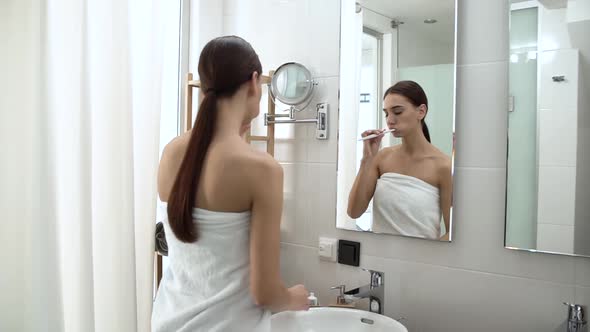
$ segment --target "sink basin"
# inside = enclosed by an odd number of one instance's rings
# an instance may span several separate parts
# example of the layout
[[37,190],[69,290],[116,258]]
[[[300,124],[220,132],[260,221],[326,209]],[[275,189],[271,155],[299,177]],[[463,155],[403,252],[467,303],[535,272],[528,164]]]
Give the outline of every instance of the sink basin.
[[288,311],[275,314],[271,318],[271,332],[359,332],[379,332],[383,331],[392,332],[407,332],[407,330],[402,324],[395,320],[386,316],[357,309],[321,307],[322,308],[312,308],[308,311]]

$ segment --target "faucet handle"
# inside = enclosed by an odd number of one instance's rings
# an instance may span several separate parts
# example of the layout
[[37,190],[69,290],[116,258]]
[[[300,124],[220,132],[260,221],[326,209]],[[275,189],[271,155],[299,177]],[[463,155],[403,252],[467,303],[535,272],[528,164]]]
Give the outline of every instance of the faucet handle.
[[362,270],[370,273],[371,275],[378,274],[382,276],[384,273],[382,272],[370,269],[361,268]]
[[344,285],[338,285],[340,286],[335,286],[330,288],[330,290],[334,290],[338,289],[340,290],[339,292],[339,296],[344,296],[346,286]]
[[384,274],[383,272],[363,268],[361,269],[370,273],[370,277],[371,283],[370,282],[371,287],[377,287],[383,284],[383,280]]
[[336,286],[329,288],[332,290],[339,289],[339,294],[336,299],[336,303],[339,304],[346,304],[346,302],[347,302],[344,294],[345,292],[345,285],[338,285],[340,286]]
[[568,320],[571,321],[583,323],[583,324],[586,323],[584,319],[584,307],[580,305],[576,304],[572,304],[565,302],[562,303],[567,306],[568,306]]

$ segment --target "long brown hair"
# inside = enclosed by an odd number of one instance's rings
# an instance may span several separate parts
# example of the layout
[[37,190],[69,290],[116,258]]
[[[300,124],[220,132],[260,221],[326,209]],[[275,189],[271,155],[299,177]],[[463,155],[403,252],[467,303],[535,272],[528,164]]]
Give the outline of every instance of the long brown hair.
[[240,37],[234,36],[224,36],[212,40],[206,44],[200,55],[198,69],[199,77],[204,97],[200,105],[185,155],[183,159],[170,194],[167,208],[169,223],[174,235],[181,241],[187,243],[195,242],[198,238],[198,230],[193,221],[192,213],[204,161],[213,136],[217,117],[217,101],[222,98],[227,98],[233,96],[243,84],[251,80],[253,72],[262,73],[262,67],[258,56],[250,44]]
[[[415,107],[419,107],[420,105],[424,104],[428,111],[428,100],[426,94],[422,88],[419,84],[413,81],[405,80],[407,81],[400,81],[386,90],[384,94],[383,99],[390,94],[397,94],[403,96],[409,100]],[[422,130],[424,135],[428,142],[431,142],[429,131],[424,118],[421,120]]]

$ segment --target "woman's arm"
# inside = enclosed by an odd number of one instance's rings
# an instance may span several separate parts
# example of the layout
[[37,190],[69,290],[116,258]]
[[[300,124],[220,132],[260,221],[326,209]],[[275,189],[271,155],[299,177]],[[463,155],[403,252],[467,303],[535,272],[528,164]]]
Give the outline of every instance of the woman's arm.
[[301,284],[291,288],[286,288],[281,279],[280,272],[280,224],[282,215],[283,197],[283,169],[275,160],[269,158],[255,165],[250,184],[252,189],[252,209],[250,239],[250,267],[251,271],[250,282],[251,293],[257,305],[262,306],[274,312],[286,310],[306,310],[308,306],[307,298],[308,294],[306,289]]
[[360,217],[366,210],[373,196],[379,175],[377,158],[375,156],[370,158],[362,158],[360,168],[349,195],[348,206],[347,212],[350,217],[355,219]]
[[446,232],[439,240],[448,241],[450,238],[450,210],[452,202],[452,188],[453,184],[451,170],[451,166],[450,161],[444,164],[439,170],[440,182],[440,206],[443,216]]
[[359,171],[349,194],[347,213],[353,219],[359,218],[366,210],[373,196],[379,174],[379,170],[378,166],[380,157],[379,150],[380,145],[383,135],[381,130],[367,130],[360,136],[365,137],[372,134],[376,134],[380,136],[364,141],[363,154]]

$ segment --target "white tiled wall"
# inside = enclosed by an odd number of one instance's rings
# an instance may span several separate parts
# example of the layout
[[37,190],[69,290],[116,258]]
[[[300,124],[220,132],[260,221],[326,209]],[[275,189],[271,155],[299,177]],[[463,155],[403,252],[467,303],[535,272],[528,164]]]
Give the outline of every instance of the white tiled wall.
[[[578,126],[579,58],[579,50],[569,48],[569,36],[565,19],[565,9],[549,10],[541,8],[540,21],[540,30],[547,35],[541,35],[543,47],[554,42],[556,49],[541,51],[539,55],[539,77],[538,144],[538,169],[537,250],[570,253],[574,253],[574,231],[576,192]],[[554,82],[552,76],[565,76],[565,82]]]
[[265,70],[288,61],[298,61],[309,67],[315,75],[322,77],[316,102],[330,102],[331,133],[328,142],[313,139],[313,129],[304,125],[294,128],[282,127],[283,135],[277,142],[276,157],[285,167],[285,209],[283,222],[281,252],[283,277],[288,284],[303,283],[318,295],[321,304],[328,304],[336,296],[328,288],[341,283],[353,288],[368,281],[367,273],[357,268],[321,261],[317,257],[318,235],[361,242],[361,266],[385,272],[386,296],[385,313],[393,318],[405,317],[404,323],[412,332],[443,331],[562,331],[566,312],[563,300],[590,305],[590,259],[507,250],[503,247],[504,235],[508,74],[508,1],[488,0],[459,0],[459,12],[456,127],[457,137],[454,202],[454,241],[447,243],[339,230],[335,228],[336,188],[336,125],[338,105],[338,80],[339,0],[235,0],[223,2],[224,6],[235,6],[223,9],[225,33],[236,33],[250,41],[261,56]]

